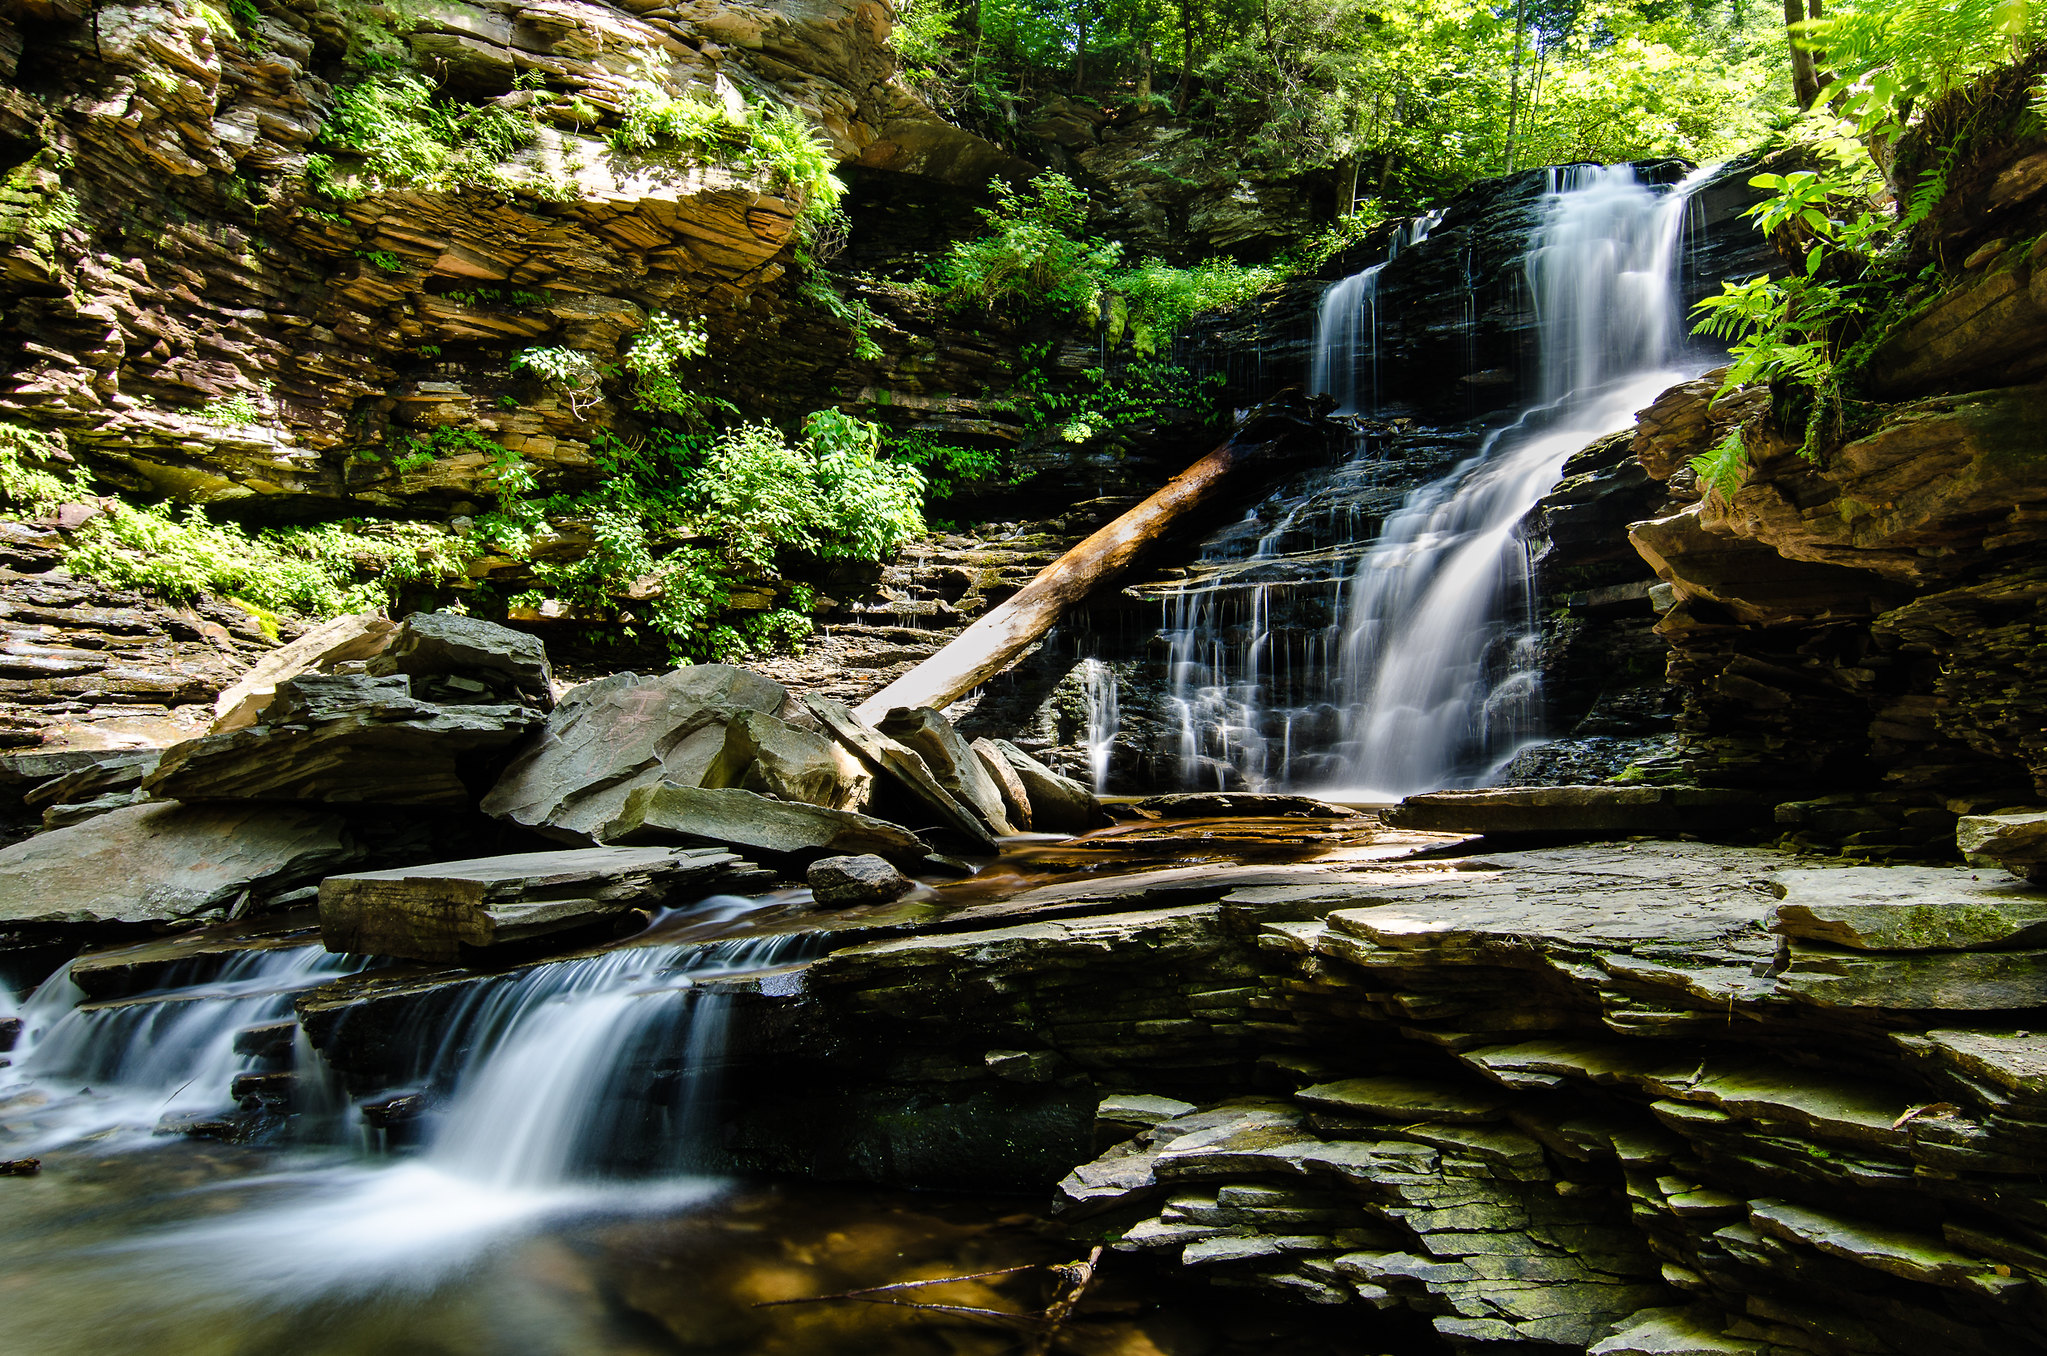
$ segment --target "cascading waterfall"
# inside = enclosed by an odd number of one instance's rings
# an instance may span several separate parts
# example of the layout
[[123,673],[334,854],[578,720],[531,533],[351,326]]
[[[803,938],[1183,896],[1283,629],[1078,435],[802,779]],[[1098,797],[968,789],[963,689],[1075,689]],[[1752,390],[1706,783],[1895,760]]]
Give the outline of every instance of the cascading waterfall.
[[[784,932],[720,941],[624,946],[479,982],[456,1009],[397,1039],[428,1046],[422,1072],[447,1095],[423,1153],[395,1156],[344,1154],[265,1177],[259,1205],[142,1236],[125,1245],[161,1283],[195,1291],[229,1285],[247,1302],[301,1302],[307,1295],[430,1287],[549,1219],[585,1213],[675,1209],[719,1190],[698,1169],[725,1041],[731,998],[707,980],[768,969],[815,954],[821,933]],[[32,1144],[0,1133],[0,1158],[92,1140],[102,1125],[140,1121],[145,1128],[172,1106],[216,1108],[243,1062],[232,1049],[242,1027],[289,1016],[291,993],[363,967],[364,962],[307,947],[237,954],[211,980],[158,990],[131,1003],[81,1007],[79,990],[59,971],[22,1006],[27,1043],[0,1096],[31,1105],[92,1077],[92,1091],[48,1104],[74,1109],[31,1130]],[[677,918],[690,923],[738,922],[769,905],[729,897],[709,900]],[[301,1083],[317,1058],[302,1041],[298,1058]]]
[[[1619,428],[1685,372],[1669,369],[1680,353],[1677,264],[1691,197],[1704,172],[1667,191],[1644,185],[1629,166],[1585,165],[1554,171],[1522,265],[1536,314],[1540,362],[1536,405],[1456,454],[1450,470],[1387,506],[1379,533],[1353,567],[1333,568],[1348,523],[1334,504],[1380,501],[1371,458],[1362,450],[1318,492],[1283,510],[1242,559],[1224,561],[1165,599],[1172,704],[1179,717],[1183,774],[1190,785],[1308,788],[1372,799],[1487,781],[1539,734],[1542,713],[1530,561],[1517,527],[1579,448]],[[1371,412],[1379,405],[1377,314],[1380,263],[1328,289],[1320,306],[1312,388],[1329,392],[1347,412]],[[1395,250],[1425,241],[1437,220],[1425,217],[1395,235]],[[1475,305],[1466,258],[1466,310]]]
[[22,1028],[10,1067],[0,1071],[0,1099],[33,1090],[48,1099],[28,1121],[38,1129],[14,1149],[26,1153],[127,1125],[147,1131],[166,1115],[224,1109],[234,1075],[254,1068],[258,1061],[235,1050],[235,1035],[244,1028],[290,1017],[292,994],[365,967],[365,958],[333,955],[316,946],[244,951],[228,958],[210,978],[195,980],[189,967],[173,968],[156,990],[104,1004],[90,1004],[65,967],[46,980],[19,1009]]
[[1087,722],[1086,742],[1093,789],[1098,795],[1106,791],[1115,740],[1121,729],[1121,718],[1117,682],[1114,672],[1098,658],[1086,657],[1080,664],[1086,706]]
[[1655,396],[1687,374],[1665,367],[1680,342],[1674,268],[1692,180],[1660,195],[1624,166],[1572,166],[1560,172],[1524,262],[1538,325],[1541,400],[1445,477],[1418,489],[1386,525],[1349,584],[1338,676],[1350,786],[1355,794],[1392,799],[1421,790],[1485,781],[1539,734],[1541,711],[1532,572],[1518,525],[1559,477],[1565,460],[1594,439],[1624,427]]

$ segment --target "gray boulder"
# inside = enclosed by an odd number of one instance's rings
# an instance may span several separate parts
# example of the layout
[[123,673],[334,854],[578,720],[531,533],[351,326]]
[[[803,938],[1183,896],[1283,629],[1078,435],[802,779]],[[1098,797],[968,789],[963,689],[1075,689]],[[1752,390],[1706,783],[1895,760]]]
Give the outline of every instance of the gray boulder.
[[247,894],[253,904],[362,859],[340,815],[301,806],[147,804],[114,809],[85,823],[41,834],[0,851],[0,925],[63,923],[148,923],[190,919],[224,912]]
[[482,801],[484,811],[569,843],[593,844],[604,825],[619,815],[632,791],[664,783],[716,787],[736,785],[756,756],[755,728],[746,713],[765,716],[782,706],[788,695],[779,684],[757,673],[727,665],[699,665],[649,677],[624,672],[570,689],[550,715],[545,728],[512,762]]
[[915,887],[914,882],[881,857],[872,855],[831,856],[815,862],[808,868],[806,879],[818,903],[834,907],[891,902]]
[[781,799],[818,805],[833,809],[860,810],[867,804],[873,789],[873,775],[843,747],[824,736],[757,712],[740,712],[739,720],[753,749],[753,762],[739,782],[742,788]]
[[542,713],[525,705],[446,705],[415,699],[408,676],[304,675],[280,683],[259,725],[190,740],[167,749],[142,785],[154,798],[182,800],[263,800],[454,807],[473,803],[471,781],[486,778],[495,760],[544,721]]
[[874,854],[893,861],[915,862],[932,851],[928,843],[899,825],[853,812],[773,799],[738,788],[709,789],[665,784],[633,790],[620,816],[604,827],[601,836],[605,843],[639,844],[672,842],[721,844],[775,857],[805,860],[832,856]]
[[814,694],[806,694],[802,701],[829,734],[875,774],[886,779],[936,817],[937,823],[985,852],[996,852],[1000,849],[981,817],[940,785],[921,757],[913,750],[864,723],[845,705]]
[[551,704],[551,670],[542,643],[535,637],[500,625],[450,612],[412,613],[367,668],[374,675],[404,674],[414,678],[414,690],[420,696],[436,700],[460,702],[515,695],[545,711]]
[[927,707],[894,709],[877,727],[879,732],[917,753],[938,783],[955,799],[973,810],[995,836],[1007,836],[1017,831],[1009,820],[1000,786],[987,772],[967,742],[937,710]]
[[1078,834],[1108,822],[1099,801],[1088,789],[1072,779],[1059,775],[1006,740],[991,740],[993,745],[1016,772],[1028,795],[1034,829],[1044,832]]
[[983,768],[1000,789],[1010,822],[1020,830],[1029,831],[1033,826],[1033,818],[1028,793],[1019,775],[992,740],[981,738],[973,741],[970,747]]
[[372,659],[390,645],[399,625],[376,613],[361,613],[336,618],[265,654],[242,678],[222,690],[214,705],[216,716],[210,732],[218,733],[255,724],[262,709],[271,701],[278,683],[306,672],[326,672],[339,663]]

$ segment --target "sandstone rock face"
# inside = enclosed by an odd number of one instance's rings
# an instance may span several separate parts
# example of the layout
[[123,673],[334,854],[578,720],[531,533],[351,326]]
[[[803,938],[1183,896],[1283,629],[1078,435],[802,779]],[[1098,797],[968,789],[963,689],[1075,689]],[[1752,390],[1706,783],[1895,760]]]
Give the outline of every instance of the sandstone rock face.
[[915,884],[882,857],[870,855],[850,855],[824,858],[811,864],[805,875],[818,905],[839,906],[890,902],[912,889]]
[[545,729],[517,757],[482,801],[483,810],[568,842],[595,843],[597,831],[620,813],[630,792],[668,780],[695,786],[731,786],[746,773],[756,746],[741,713],[767,714],[780,708],[788,696],[782,686],[752,671],[721,665],[698,665],[647,678],[627,672],[572,688],[550,715]]
[[83,824],[46,833],[0,851],[0,922],[10,924],[166,922],[218,914],[246,895],[267,896],[317,878],[360,857],[339,816],[314,809],[285,806],[213,806],[140,804],[111,811]]
[[2047,877],[2047,810],[2017,810],[1994,814],[1962,817],[1957,824],[1957,848],[1971,863],[1995,863],[2036,881]]
[[449,963],[475,951],[600,924],[638,906],[656,906],[727,887],[759,873],[729,852],[658,848],[599,848],[522,854],[327,877],[319,887],[320,936],[328,951]]
[[181,800],[267,800],[450,807],[471,805],[501,757],[545,719],[539,711],[520,705],[445,705],[417,699],[408,676],[305,675],[282,682],[264,712],[265,724],[194,739],[167,750],[142,785],[153,797]]
[[901,826],[853,812],[775,800],[737,788],[708,789],[664,784],[633,790],[618,817],[604,826],[600,835],[605,843],[710,842],[772,857],[800,859],[869,854],[900,862],[913,862],[930,853],[930,845]]

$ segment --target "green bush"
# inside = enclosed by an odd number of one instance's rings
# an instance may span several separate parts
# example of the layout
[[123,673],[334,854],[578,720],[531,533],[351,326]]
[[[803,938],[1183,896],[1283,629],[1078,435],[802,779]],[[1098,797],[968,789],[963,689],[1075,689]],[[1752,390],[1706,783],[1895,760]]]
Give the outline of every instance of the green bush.
[[140,508],[116,499],[80,530],[65,558],[71,572],[119,587],[142,588],[174,601],[189,601],[203,592],[232,598],[269,611],[323,618],[392,604],[408,586],[442,586],[461,577],[467,558],[451,537],[428,525],[343,523],[251,533],[234,523],[215,523],[196,505],[177,515],[169,504]]
[[972,240],[957,242],[936,266],[936,281],[941,300],[958,309],[1048,311],[1091,317],[1108,291],[1110,276],[1121,259],[1121,245],[1084,235],[1088,211],[1087,193],[1065,176],[1049,172],[1036,177],[1021,191],[998,179],[990,183],[996,205],[979,211],[990,233]]
[[471,188],[510,194],[518,185],[505,173],[505,163],[538,138],[534,114],[493,103],[476,105],[435,97],[433,86],[418,73],[380,74],[338,90],[321,139],[354,162],[350,167],[323,153],[307,157],[307,178],[317,190],[344,202],[389,189],[410,188],[439,193]]
[[79,502],[92,496],[83,474],[75,472],[68,481],[49,470],[23,464],[24,457],[40,460],[49,459],[64,449],[63,435],[15,425],[0,424],[0,499],[33,516],[49,515],[65,502]]
[[763,111],[755,107],[736,117],[724,104],[695,95],[673,96],[658,88],[642,84],[627,96],[620,125],[610,137],[614,151],[643,155],[665,151],[679,152],[698,163],[727,164],[767,173],[780,189],[796,199],[801,214],[824,214],[835,210],[844,192],[832,152],[802,114],[780,106]]

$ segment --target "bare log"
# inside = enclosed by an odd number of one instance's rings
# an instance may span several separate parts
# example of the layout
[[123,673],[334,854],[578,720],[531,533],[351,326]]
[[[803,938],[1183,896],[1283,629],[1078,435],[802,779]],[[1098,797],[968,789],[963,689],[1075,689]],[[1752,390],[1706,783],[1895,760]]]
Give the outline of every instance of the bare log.
[[1002,671],[1057,622],[1067,608],[1125,572],[1154,544],[1193,514],[1216,503],[1216,495],[1246,466],[1273,463],[1286,454],[1318,446],[1325,404],[1289,389],[1252,412],[1225,442],[1132,509],[1086,539],[1043,570],[1017,594],[976,621],[949,644],[860,705],[854,713],[868,724],[877,724],[896,708],[943,708]]

